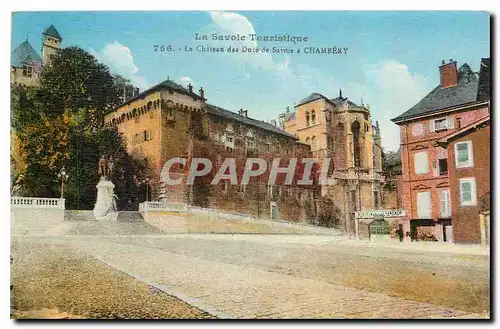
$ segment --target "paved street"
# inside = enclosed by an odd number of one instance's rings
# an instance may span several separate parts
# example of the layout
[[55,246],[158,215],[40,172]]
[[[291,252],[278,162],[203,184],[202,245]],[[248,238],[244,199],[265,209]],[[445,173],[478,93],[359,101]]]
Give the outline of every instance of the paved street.
[[412,318],[487,317],[489,306],[489,283],[488,256],[453,253],[421,251],[408,251],[364,244],[348,244],[336,239],[323,236],[302,236],[188,235],[159,235],[155,236],[103,237],[97,236],[13,237],[13,243],[48,243],[72,248],[85,253],[102,262],[210,314],[222,318]]

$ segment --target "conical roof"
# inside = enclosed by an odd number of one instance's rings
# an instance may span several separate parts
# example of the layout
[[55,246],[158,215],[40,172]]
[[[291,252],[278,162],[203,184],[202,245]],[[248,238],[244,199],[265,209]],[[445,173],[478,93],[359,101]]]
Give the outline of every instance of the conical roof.
[[62,38],[55,27],[52,25],[50,25],[44,32],[43,34],[49,36],[56,38],[60,40],[62,40]]
[[26,40],[14,49],[11,55],[11,66],[18,67],[22,67],[24,63],[31,64],[41,64],[42,62],[40,57],[31,45],[28,40]]

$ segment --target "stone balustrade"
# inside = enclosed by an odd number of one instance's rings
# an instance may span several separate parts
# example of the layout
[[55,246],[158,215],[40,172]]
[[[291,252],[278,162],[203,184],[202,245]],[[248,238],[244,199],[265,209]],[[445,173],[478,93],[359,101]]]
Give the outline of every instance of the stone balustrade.
[[162,211],[180,211],[184,212],[187,211],[187,205],[183,203],[168,203],[160,201],[145,201],[147,202],[140,203],[139,206],[139,212]]
[[[358,178],[358,174],[355,172],[333,172],[331,176],[335,179],[348,180],[357,180]],[[372,180],[383,182],[385,181],[385,177],[382,175],[377,173],[373,174],[367,173],[359,173],[359,179],[363,181],[374,181]]]
[[65,199],[57,198],[49,198],[27,197],[11,197],[11,208],[18,208],[41,209],[60,209],[65,210]]

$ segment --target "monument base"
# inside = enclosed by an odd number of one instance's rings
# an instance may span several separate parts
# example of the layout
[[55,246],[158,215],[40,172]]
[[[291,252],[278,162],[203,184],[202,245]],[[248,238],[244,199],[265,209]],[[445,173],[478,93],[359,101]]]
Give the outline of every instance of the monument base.
[[112,212],[116,212],[114,200],[114,189],[115,185],[110,181],[101,176],[101,179],[97,185],[97,198],[95,206],[93,210],[93,214],[97,220],[110,220],[116,217],[111,215]]

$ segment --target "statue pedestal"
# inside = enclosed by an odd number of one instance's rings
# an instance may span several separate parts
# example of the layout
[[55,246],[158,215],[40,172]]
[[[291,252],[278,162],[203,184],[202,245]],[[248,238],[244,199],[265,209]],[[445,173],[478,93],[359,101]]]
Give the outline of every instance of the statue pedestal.
[[114,194],[114,189],[115,185],[110,181],[102,177],[96,187],[97,189],[97,198],[95,206],[93,210],[93,214],[97,220],[106,220],[112,218],[111,213],[116,211],[113,200]]

